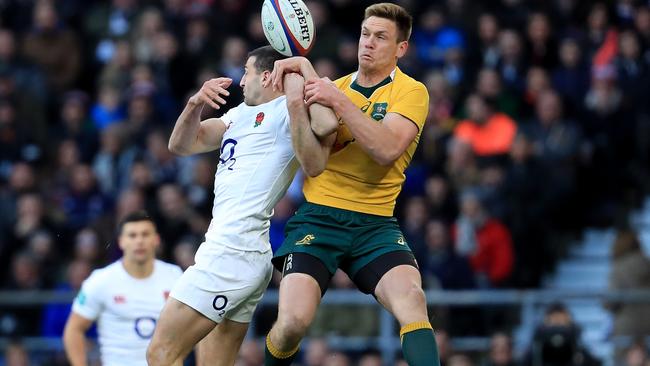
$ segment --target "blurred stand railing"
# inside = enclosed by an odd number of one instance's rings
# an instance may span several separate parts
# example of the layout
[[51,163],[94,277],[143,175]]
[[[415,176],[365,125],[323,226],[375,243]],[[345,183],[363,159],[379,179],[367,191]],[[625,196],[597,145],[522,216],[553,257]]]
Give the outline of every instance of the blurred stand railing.
[[[646,303],[650,307],[650,290],[632,290],[611,292],[605,290],[566,290],[484,290],[446,291],[430,290],[426,293],[429,306],[440,307],[467,306],[510,306],[520,308],[520,324],[533,325],[539,323],[545,306],[555,302],[561,302],[567,304],[588,300],[595,300],[604,304],[611,303]],[[390,314],[379,307],[372,296],[362,294],[355,290],[329,290],[323,299],[322,306],[335,305],[369,305],[379,312],[379,334],[375,337],[354,337],[332,336],[327,339],[333,347],[348,350],[360,350],[370,347],[378,349],[383,353],[386,364],[392,365],[396,353],[400,347],[397,325]],[[71,302],[75,294],[70,292],[48,291],[0,291],[0,314],[3,307],[29,306]],[[35,351],[60,350],[62,347],[61,338],[27,337],[20,340],[28,350]],[[485,337],[466,337],[452,340],[452,348],[461,351],[483,351],[489,347],[489,340]],[[262,306],[278,304],[278,290],[271,289],[267,291],[261,303]],[[609,339],[620,347],[630,342],[627,338]],[[11,339],[0,337],[0,348],[4,349]],[[255,320],[250,328],[255,329]],[[612,360],[606,360],[606,364],[610,364]]]

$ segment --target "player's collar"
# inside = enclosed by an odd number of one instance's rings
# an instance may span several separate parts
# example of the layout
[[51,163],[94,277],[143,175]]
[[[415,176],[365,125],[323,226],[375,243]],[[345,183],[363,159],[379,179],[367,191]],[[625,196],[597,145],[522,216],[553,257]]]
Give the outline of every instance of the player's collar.
[[376,90],[390,83],[394,80],[395,70],[397,69],[394,69],[389,76],[384,79],[378,83],[370,87],[364,87],[358,84],[356,80],[356,71],[353,77],[353,79],[349,87],[363,95],[365,98],[369,99]]
[[[396,66],[391,73],[390,72],[389,76],[392,82],[395,78],[395,75],[398,68]],[[352,81],[352,82],[356,82],[358,74],[358,71],[357,71],[353,73],[351,77]]]

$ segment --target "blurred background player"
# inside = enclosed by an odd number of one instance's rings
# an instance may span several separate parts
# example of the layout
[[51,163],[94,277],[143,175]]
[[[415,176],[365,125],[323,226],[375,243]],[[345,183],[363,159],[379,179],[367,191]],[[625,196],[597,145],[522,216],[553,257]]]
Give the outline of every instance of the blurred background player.
[[107,267],[93,271],[90,277],[85,280],[80,291],[75,300],[64,331],[64,345],[71,366],[87,366],[86,342],[85,333],[95,321],[97,321],[101,358],[103,366],[146,365],[146,348],[154,332],[160,311],[167,299],[173,285],[182,273],[179,267],[156,259],[156,254],[160,241],[155,224],[147,214],[141,211],[127,215],[119,225],[118,243],[123,252],[123,257]]

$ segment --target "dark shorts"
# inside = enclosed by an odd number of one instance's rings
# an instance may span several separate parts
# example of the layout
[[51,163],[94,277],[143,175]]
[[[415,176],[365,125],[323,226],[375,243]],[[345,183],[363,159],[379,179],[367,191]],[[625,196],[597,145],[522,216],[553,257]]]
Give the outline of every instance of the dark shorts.
[[392,268],[402,264],[409,264],[417,267],[410,248],[406,242],[395,218],[367,214],[309,203],[305,203],[288,222],[285,229],[285,239],[281,247],[276,252],[273,259],[274,266],[285,274],[293,272],[307,273],[318,281],[323,294],[331,277],[339,267],[353,280],[360,290],[366,293],[374,293],[374,289],[381,276]]

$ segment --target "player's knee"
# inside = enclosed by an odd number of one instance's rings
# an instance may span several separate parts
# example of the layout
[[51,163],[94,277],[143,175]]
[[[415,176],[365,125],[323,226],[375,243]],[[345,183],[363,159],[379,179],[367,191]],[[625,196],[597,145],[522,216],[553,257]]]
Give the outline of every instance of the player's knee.
[[149,366],[164,366],[171,365],[172,360],[170,360],[168,353],[162,345],[154,339],[147,348],[146,355],[147,362]]
[[311,320],[307,315],[303,314],[295,313],[290,314],[285,314],[284,316],[280,316],[276,324],[280,334],[284,339],[289,340],[293,340],[302,338],[306,332],[310,324]]
[[393,311],[398,313],[405,312],[418,312],[426,311],[426,300],[424,291],[419,284],[414,282],[404,286],[399,287],[401,288],[386,291],[385,298],[386,298],[385,302],[389,304]]

